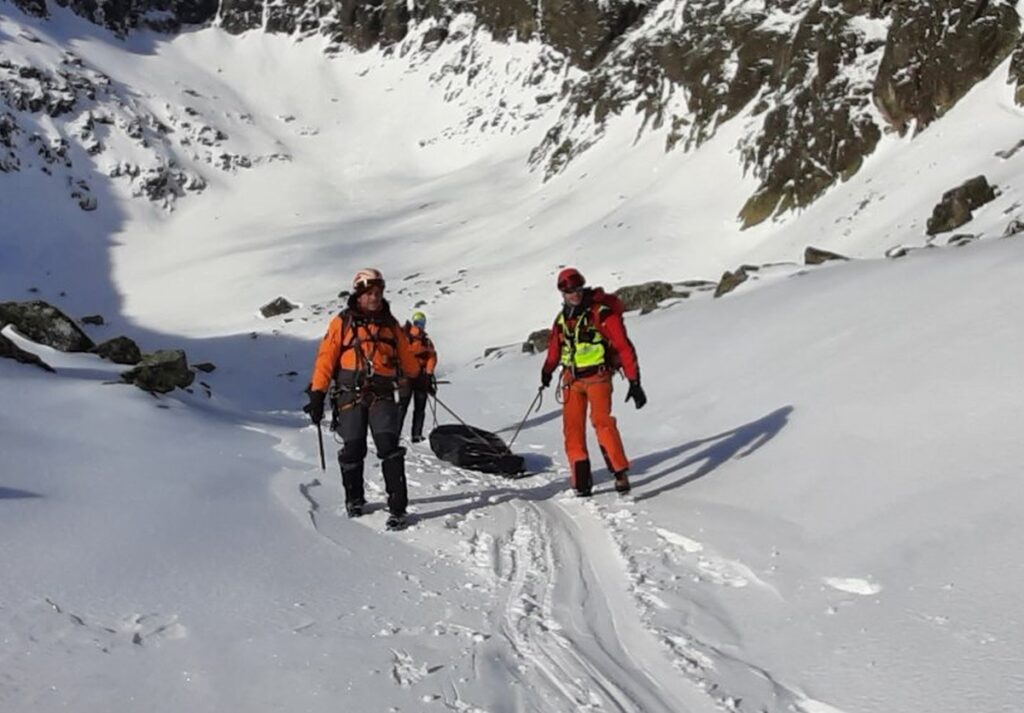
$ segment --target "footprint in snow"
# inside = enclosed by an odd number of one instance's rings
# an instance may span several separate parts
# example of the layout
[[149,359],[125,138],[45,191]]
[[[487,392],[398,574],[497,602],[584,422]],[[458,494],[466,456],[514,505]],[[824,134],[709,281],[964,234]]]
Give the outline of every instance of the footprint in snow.
[[880,584],[865,579],[855,578],[849,578],[827,577],[823,579],[825,584],[833,589],[847,593],[862,596],[869,596],[877,594],[881,592],[883,588]]
[[442,669],[440,665],[431,667],[426,664],[417,664],[408,652],[392,649],[393,658],[391,669],[392,677],[396,684],[402,687],[409,687],[417,683],[429,675]]

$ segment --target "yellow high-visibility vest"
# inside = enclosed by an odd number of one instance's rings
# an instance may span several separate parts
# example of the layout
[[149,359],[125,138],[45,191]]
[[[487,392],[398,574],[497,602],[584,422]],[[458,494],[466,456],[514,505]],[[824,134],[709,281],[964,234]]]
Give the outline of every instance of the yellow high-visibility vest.
[[607,349],[605,339],[598,329],[590,324],[590,309],[586,313],[577,319],[574,329],[570,331],[563,314],[559,314],[557,322],[562,332],[561,364],[566,368],[575,369],[584,369],[600,366],[605,363]]

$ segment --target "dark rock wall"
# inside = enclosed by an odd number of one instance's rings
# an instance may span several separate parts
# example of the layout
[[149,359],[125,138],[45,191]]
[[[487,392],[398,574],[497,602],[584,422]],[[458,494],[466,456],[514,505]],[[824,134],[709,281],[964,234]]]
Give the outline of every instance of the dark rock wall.
[[995,0],[904,0],[893,4],[892,23],[875,86],[876,101],[889,123],[902,132],[914,124],[919,130],[947,111],[979,81],[988,76],[1013,50],[1020,36],[1019,20],[1014,3]]

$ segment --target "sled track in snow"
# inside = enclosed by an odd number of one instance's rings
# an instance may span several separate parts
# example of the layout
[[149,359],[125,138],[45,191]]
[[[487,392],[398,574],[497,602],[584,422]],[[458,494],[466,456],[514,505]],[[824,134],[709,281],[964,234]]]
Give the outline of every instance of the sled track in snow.
[[[618,713],[700,713],[736,709],[736,702],[714,684],[716,662],[758,678],[774,693],[755,698],[796,703],[807,699],[773,680],[769,673],[691,638],[689,631],[668,632],[650,622],[650,605],[636,581],[641,574],[631,560],[628,540],[615,522],[615,512],[625,505],[617,499],[605,501],[605,492],[588,501],[556,493],[560,474],[545,472],[525,482],[454,468],[424,453],[413,453],[407,462],[412,479],[442,477],[432,485],[443,493],[516,490],[522,494],[493,505],[505,509],[503,517],[486,516],[478,509],[452,523],[430,518],[431,508],[419,505],[423,521],[413,525],[416,532],[442,527],[458,531],[457,547],[446,553],[454,561],[467,561],[489,581],[486,589],[494,596],[491,633],[506,643],[510,673],[517,684],[510,689],[513,711],[552,713],[584,711]],[[305,512],[314,531],[347,551],[342,530],[350,525],[339,511],[341,499],[331,492],[318,492],[323,483],[315,479],[298,485]],[[425,486],[427,482],[410,484],[411,490]]]
[[[713,700],[701,687],[675,669],[660,643],[645,627],[626,584],[626,574],[617,556],[608,557],[614,545],[599,521],[583,510],[579,502],[557,498],[543,501],[515,500],[516,520],[511,533],[500,542],[495,569],[506,599],[497,614],[496,629],[508,643],[519,663],[518,675],[527,699],[525,710],[550,711],[612,711],[624,713],[675,713],[717,710]],[[595,557],[611,560],[603,565],[593,565]]]

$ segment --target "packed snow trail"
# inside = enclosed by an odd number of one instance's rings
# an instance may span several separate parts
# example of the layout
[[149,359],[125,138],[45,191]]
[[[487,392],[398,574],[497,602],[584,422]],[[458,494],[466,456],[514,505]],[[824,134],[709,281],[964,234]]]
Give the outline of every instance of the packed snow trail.
[[644,620],[621,552],[623,545],[616,542],[606,520],[614,513],[636,509],[631,499],[622,499],[600,483],[592,500],[579,500],[568,490],[564,474],[547,470],[533,477],[514,480],[453,467],[436,459],[424,445],[409,447],[408,464],[412,530],[403,534],[383,532],[383,494],[372,457],[367,464],[368,513],[355,521],[345,517],[338,477],[327,474],[299,484],[297,488],[314,530],[338,546],[346,547],[350,527],[369,527],[380,531],[379,536],[401,538],[415,547],[435,548],[432,554],[463,565],[483,578],[482,591],[488,596],[492,637],[486,638],[481,655],[500,659],[504,672],[481,673],[515,681],[509,711],[614,711],[620,713],[667,713],[717,711],[728,698],[705,678],[706,671],[679,665],[673,650]]

